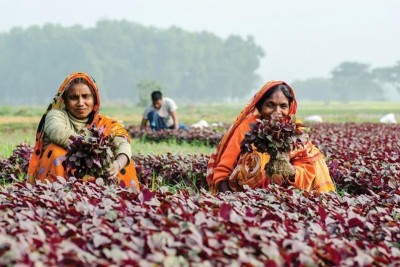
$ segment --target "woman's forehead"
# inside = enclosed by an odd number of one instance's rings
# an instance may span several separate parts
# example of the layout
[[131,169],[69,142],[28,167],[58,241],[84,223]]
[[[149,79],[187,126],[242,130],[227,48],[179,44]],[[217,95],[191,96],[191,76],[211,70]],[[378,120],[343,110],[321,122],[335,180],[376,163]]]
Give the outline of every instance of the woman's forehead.
[[265,99],[265,102],[289,102],[289,100],[281,90],[277,90],[279,91],[274,92],[271,96]]
[[94,90],[87,84],[82,82],[80,83],[76,83],[72,84],[68,87],[64,93],[66,95],[73,93],[76,94],[79,92],[81,94],[85,94],[90,93],[95,96],[96,95]]
[[71,92],[91,92],[92,94],[92,91],[88,85],[83,83],[78,83],[80,84],[75,84],[70,87],[68,91]]

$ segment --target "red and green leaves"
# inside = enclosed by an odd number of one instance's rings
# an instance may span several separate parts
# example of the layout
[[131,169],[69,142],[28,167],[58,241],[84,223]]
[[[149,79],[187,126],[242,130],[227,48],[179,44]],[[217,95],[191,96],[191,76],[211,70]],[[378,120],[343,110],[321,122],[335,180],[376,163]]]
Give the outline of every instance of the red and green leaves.
[[33,149],[30,145],[23,143],[16,147],[11,156],[7,159],[0,159],[0,177],[3,181],[3,183],[8,183],[18,181],[24,179],[28,170],[29,162]]
[[210,146],[216,146],[219,142],[224,134],[228,126],[211,127],[199,128],[191,128],[190,131],[181,130],[171,130],[167,129],[158,131],[153,131],[149,129],[144,131],[138,126],[130,125],[127,129],[132,139],[133,138],[141,138],[142,141],[157,142],[172,141],[199,144]]
[[296,122],[295,118],[290,116],[284,117],[279,117],[272,115],[270,119],[266,120],[258,120],[254,123],[250,124],[250,130],[245,135],[244,139],[241,144],[241,153],[252,152],[253,150],[253,146],[260,152],[269,154],[272,156],[276,155],[280,152],[288,152],[302,147],[304,143],[308,140],[305,127],[300,122]]
[[73,175],[78,178],[82,178],[86,175],[91,176],[96,178],[105,176],[107,169],[113,164],[114,160],[113,152],[115,149],[114,136],[110,135],[106,136],[104,133],[105,129],[104,127],[98,128],[94,126],[88,130],[86,135],[71,136],[69,145],[67,151],[66,158],[63,163],[63,166],[68,168],[74,170]]
[[[339,266],[400,265],[400,159],[399,155],[400,125],[362,124],[347,123],[343,124],[314,124],[309,136],[325,155],[330,172],[341,194],[320,195],[271,185],[267,190],[249,190],[245,192],[223,194],[213,196],[203,190],[195,194],[177,189],[172,193],[165,187],[158,187],[163,184],[202,188],[206,187],[204,179],[209,155],[135,155],[133,159],[143,186],[150,188],[153,181],[157,181],[153,191],[145,188],[140,193],[114,185],[106,186],[101,182],[85,184],[61,179],[57,183],[32,185],[24,183],[15,183],[0,190],[0,266],[31,265],[40,261],[45,266],[66,265],[86,266],[129,265],[133,266],[154,265],[177,266],[182,265],[203,266],[280,266],[285,265],[308,266]],[[28,146],[20,146],[14,156],[3,161],[13,168],[11,174],[18,174],[17,167],[26,166],[32,149]]]
[[145,189],[140,193],[130,189],[91,183],[85,185],[79,182],[61,180],[52,184],[39,184],[35,186],[23,183],[16,183],[0,190],[0,265],[33,265],[36,261],[48,266],[68,265],[85,266],[129,265],[133,266],[154,265],[224,266],[228,265],[249,266],[276,266],[285,265],[308,266],[323,266],[340,265],[359,266],[400,264],[400,251],[398,244],[400,229],[399,190],[388,196],[370,195],[353,196],[346,194],[341,197],[335,194],[320,195],[313,193],[303,193],[292,188],[286,189],[272,185],[266,190],[249,190],[245,192],[224,194],[213,196],[203,190],[198,195],[179,190],[173,194],[162,188],[153,192]]

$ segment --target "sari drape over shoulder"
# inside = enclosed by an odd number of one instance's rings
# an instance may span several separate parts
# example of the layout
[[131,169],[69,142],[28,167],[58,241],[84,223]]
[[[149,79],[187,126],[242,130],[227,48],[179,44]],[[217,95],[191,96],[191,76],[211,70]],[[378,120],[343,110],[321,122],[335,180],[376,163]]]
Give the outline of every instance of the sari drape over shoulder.
[[[91,128],[94,124],[97,127],[105,127],[104,134],[107,136],[112,135],[124,138],[130,143],[130,136],[123,126],[115,120],[106,116],[99,114],[100,102],[100,98],[98,88],[94,80],[88,74],[79,72],[70,74],[64,81],[58,90],[53,100],[42,117],[37,129],[34,151],[30,160],[28,170],[28,181],[33,183],[37,180],[52,182],[56,180],[58,175],[68,179],[68,170],[63,168],[62,163],[68,150],[55,144],[49,144],[45,147],[44,140],[44,131],[45,119],[48,112],[53,109],[65,109],[66,107],[62,95],[72,81],[78,78],[83,78],[90,86],[94,91],[95,103],[94,108],[87,121],[86,128]],[[129,163],[121,170],[117,176],[123,186],[134,187],[139,190],[140,188],[133,160],[129,158]]]
[[[289,115],[296,115],[297,105],[294,91],[289,85],[282,81],[271,81],[264,85],[254,96],[241,112],[231,127],[223,137],[217,147],[215,152],[211,156],[207,168],[207,174],[206,179],[212,193],[216,194],[221,181],[229,181],[230,188],[235,191],[242,190],[244,185],[248,185],[251,188],[264,188],[267,184],[267,178],[264,169],[265,164],[269,162],[269,155],[265,153],[261,153],[257,151],[240,155],[240,145],[244,137],[246,132],[250,130],[250,124],[261,118],[256,105],[266,92],[276,86],[281,84],[289,87],[294,98],[289,108]],[[290,152],[290,162],[295,167],[296,171],[294,186],[307,191],[314,190],[322,192],[336,191],[325,162],[323,154],[309,141],[302,149]]]

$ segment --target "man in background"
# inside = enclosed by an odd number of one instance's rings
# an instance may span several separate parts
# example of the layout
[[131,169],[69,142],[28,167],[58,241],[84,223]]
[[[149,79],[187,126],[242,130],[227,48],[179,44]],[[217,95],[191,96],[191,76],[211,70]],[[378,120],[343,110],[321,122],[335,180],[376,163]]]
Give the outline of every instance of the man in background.
[[153,91],[151,94],[152,103],[147,106],[144,111],[142,120],[140,128],[143,130],[146,128],[148,121],[152,130],[156,131],[164,129],[179,129],[179,123],[177,114],[176,109],[177,111],[177,106],[173,100],[169,98],[165,97],[163,98],[161,91]]

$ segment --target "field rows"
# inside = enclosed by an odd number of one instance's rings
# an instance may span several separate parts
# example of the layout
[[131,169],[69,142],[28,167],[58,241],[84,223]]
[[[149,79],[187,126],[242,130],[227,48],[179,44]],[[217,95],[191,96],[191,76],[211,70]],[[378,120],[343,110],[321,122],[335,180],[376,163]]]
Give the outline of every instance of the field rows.
[[[271,186],[266,190],[248,190],[244,192],[213,195],[208,194],[205,179],[206,166],[209,154],[180,155],[176,154],[148,155],[137,154],[133,157],[143,188],[141,193],[115,186],[105,186],[101,179],[85,185],[78,181],[61,179],[53,184],[41,184],[34,186],[21,182],[16,182],[3,188],[0,194],[0,265],[31,265],[38,262],[45,266],[51,265],[104,266],[110,265],[147,266],[369,266],[398,266],[400,262],[400,125],[366,124],[345,123],[335,124],[324,123],[313,125],[310,134],[312,140],[326,156],[327,165],[340,194],[319,194],[302,192],[296,189]],[[0,161],[1,177],[9,181],[24,174],[31,150],[31,146],[21,145],[16,149],[11,157]],[[196,135],[197,142],[215,136],[215,132],[208,130]],[[176,141],[189,133],[166,133],[165,140],[172,138]],[[140,142],[147,142],[143,135]]]

